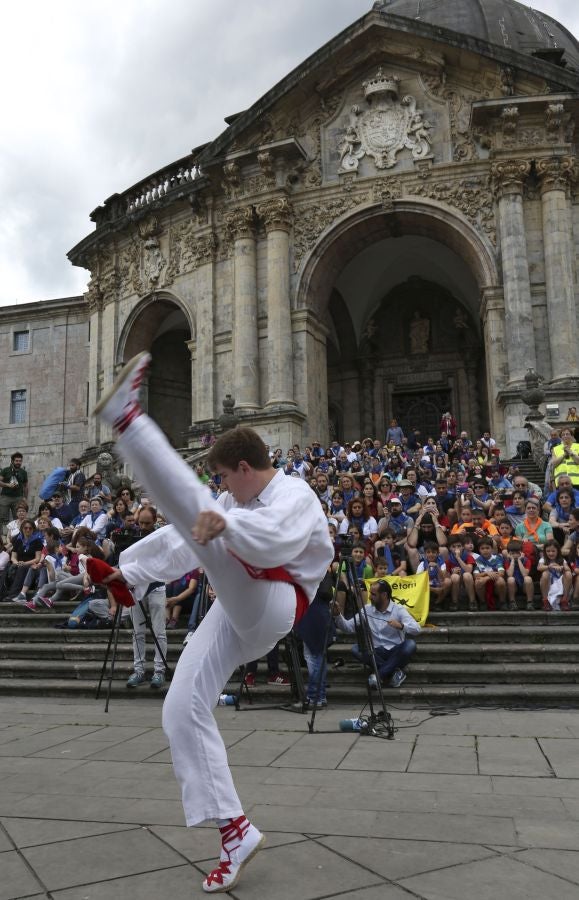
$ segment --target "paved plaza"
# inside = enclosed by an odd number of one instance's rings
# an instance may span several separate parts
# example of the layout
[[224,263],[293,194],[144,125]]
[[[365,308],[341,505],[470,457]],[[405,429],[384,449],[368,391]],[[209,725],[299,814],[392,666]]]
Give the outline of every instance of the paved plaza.
[[[267,845],[247,870],[233,897],[290,900],[339,897],[343,900],[464,900],[577,900],[579,892],[579,711],[468,709],[454,715],[432,716],[427,709],[392,709],[399,730],[393,742],[336,731],[339,720],[357,711],[332,707],[318,714],[319,733],[308,735],[304,716],[281,711],[238,711],[224,707],[217,714],[246,812],[267,835]],[[215,861],[217,836],[214,828],[186,829],[164,734],[160,727],[161,699],[114,701],[107,716],[101,702],[2,697],[0,705],[0,900],[29,897],[59,900],[191,900],[202,896],[201,879]]]

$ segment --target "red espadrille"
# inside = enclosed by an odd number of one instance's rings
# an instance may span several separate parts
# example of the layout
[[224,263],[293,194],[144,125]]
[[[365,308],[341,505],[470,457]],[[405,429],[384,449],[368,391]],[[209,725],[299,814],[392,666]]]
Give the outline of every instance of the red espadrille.
[[243,869],[265,843],[265,837],[243,816],[230,820],[229,824],[219,829],[222,836],[222,846],[220,862],[218,866],[208,874],[202,885],[205,892],[221,892],[230,891],[236,884]]

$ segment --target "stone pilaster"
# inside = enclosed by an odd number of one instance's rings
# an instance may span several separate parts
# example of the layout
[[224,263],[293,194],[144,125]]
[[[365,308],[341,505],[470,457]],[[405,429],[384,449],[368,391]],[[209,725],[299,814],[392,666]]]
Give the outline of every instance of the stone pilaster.
[[195,364],[194,369],[196,390],[192,392],[196,397],[192,396],[192,422],[209,420],[213,418],[216,412],[215,405],[215,371],[214,348],[214,301],[215,297],[214,282],[214,251],[211,251],[211,259],[198,269],[196,291],[197,299]]
[[574,177],[573,159],[567,157],[551,157],[537,160],[536,167],[541,185],[545,271],[550,350],[553,382],[565,382],[571,378],[579,378],[578,357],[574,335],[576,331],[576,321],[573,268],[572,222],[569,189]]
[[502,405],[498,402],[498,392],[505,387],[508,380],[508,350],[505,334],[504,302],[502,292],[495,288],[489,288],[484,291],[482,299],[481,312],[484,334],[487,387],[491,432],[502,449],[505,445],[505,416]]
[[253,208],[248,206],[234,210],[226,216],[226,225],[234,239],[234,303],[233,326],[233,373],[232,390],[236,400],[236,410],[249,412],[257,410],[260,406],[259,363],[256,247],[255,216]]
[[267,201],[257,207],[257,213],[264,222],[267,234],[267,286],[268,320],[268,382],[266,406],[295,406],[294,389],[293,356],[290,297],[290,262],[289,258],[290,232],[293,219],[291,206],[285,196]]
[[491,170],[491,180],[498,203],[498,216],[504,287],[505,325],[508,353],[508,370],[509,382],[514,385],[523,385],[524,376],[529,367],[535,367],[535,348],[529,270],[523,210],[523,188],[525,180],[530,171],[530,162],[523,159],[494,161]]

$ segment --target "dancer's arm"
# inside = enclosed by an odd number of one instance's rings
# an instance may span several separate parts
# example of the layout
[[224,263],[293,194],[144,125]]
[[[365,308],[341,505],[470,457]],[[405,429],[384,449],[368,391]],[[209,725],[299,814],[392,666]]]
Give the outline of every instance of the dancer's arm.
[[293,494],[290,501],[252,510],[236,508],[221,512],[201,512],[193,531],[194,537],[201,545],[221,534],[228,548],[250,565],[263,566],[264,548],[267,548],[268,566],[275,567],[283,565],[303,552],[311,539],[312,527],[316,524],[318,511],[323,515],[313,503],[319,503],[308,489],[308,492]]

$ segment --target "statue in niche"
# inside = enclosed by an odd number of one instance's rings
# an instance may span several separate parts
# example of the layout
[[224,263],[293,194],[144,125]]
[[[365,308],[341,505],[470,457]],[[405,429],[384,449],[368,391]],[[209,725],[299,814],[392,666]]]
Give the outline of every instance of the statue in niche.
[[424,354],[428,353],[428,346],[430,335],[430,319],[421,316],[420,312],[416,310],[411,321],[409,333],[411,353],[414,355]]

